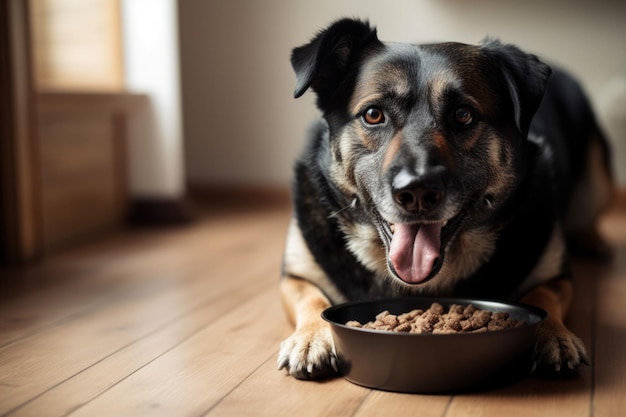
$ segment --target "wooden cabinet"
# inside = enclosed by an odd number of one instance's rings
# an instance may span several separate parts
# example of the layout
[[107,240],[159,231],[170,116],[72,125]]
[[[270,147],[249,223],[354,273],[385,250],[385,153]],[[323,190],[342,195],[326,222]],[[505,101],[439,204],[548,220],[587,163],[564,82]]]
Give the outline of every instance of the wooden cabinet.
[[126,122],[136,108],[148,102],[145,96],[135,94],[99,93],[39,93],[37,97],[37,138],[40,165],[41,205],[42,231],[44,250],[49,251],[80,241],[122,225],[126,217],[128,205],[127,185]]

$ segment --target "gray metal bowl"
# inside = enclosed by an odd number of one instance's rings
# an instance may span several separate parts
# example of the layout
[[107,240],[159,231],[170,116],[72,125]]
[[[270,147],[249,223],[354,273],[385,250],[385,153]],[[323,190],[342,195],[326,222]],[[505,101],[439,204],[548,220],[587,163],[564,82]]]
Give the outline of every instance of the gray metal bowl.
[[[416,393],[449,393],[489,389],[516,381],[529,375],[538,326],[548,316],[545,311],[531,306],[479,299],[455,298],[400,298],[376,301],[347,303],[330,307],[322,313],[322,317],[330,324],[339,363],[339,370],[346,379],[356,384],[371,388],[392,391]],[[448,309],[451,304],[467,305],[471,304],[480,309],[496,312],[508,312],[511,318],[526,321],[525,325],[510,329],[477,333],[425,334],[398,333],[347,326],[346,321],[355,320],[365,323],[374,319],[378,313],[387,310],[396,315],[416,309],[428,309],[433,302],[438,302]]]

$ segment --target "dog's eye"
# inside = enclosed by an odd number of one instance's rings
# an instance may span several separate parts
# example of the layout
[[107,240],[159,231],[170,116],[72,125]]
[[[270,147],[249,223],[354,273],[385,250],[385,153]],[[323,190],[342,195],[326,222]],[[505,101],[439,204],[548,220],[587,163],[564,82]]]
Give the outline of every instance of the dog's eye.
[[363,115],[363,119],[367,124],[374,125],[383,123],[385,121],[385,117],[381,109],[377,107],[373,106],[367,109]]
[[455,111],[454,115],[456,122],[462,125],[466,126],[470,125],[473,121],[473,114],[470,108],[469,108],[465,106],[459,106]]

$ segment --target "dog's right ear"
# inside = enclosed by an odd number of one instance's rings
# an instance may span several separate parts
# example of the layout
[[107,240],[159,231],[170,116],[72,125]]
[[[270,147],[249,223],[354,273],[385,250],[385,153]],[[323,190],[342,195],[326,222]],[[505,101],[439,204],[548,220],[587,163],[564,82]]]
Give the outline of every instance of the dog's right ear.
[[291,56],[291,63],[297,76],[297,84],[293,97],[298,98],[310,87],[318,94],[318,102],[321,106],[326,99],[332,94],[357,58],[367,49],[383,45],[378,39],[375,28],[370,27],[369,23],[352,19],[343,19],[333,23],[327,28],[319,33],[307,44],[294,49]]
[[534,55],[524,52],[514,45],[501,43],[498,39],[487,38],[483,42],[482,48],[499,63],[512,100],[514,115],[516,123],[521,132],[526,136],[533,117],[541,102],[545,88],[552,71],[550,67],[541,61]]

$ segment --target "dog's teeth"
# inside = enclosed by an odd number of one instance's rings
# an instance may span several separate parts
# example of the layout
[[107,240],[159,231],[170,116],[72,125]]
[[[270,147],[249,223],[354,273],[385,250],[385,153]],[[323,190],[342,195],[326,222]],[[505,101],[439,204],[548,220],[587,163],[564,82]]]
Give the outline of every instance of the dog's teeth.
[[443,227],[445,227],[447,225],[448,221],[447,220],[443,222]]

